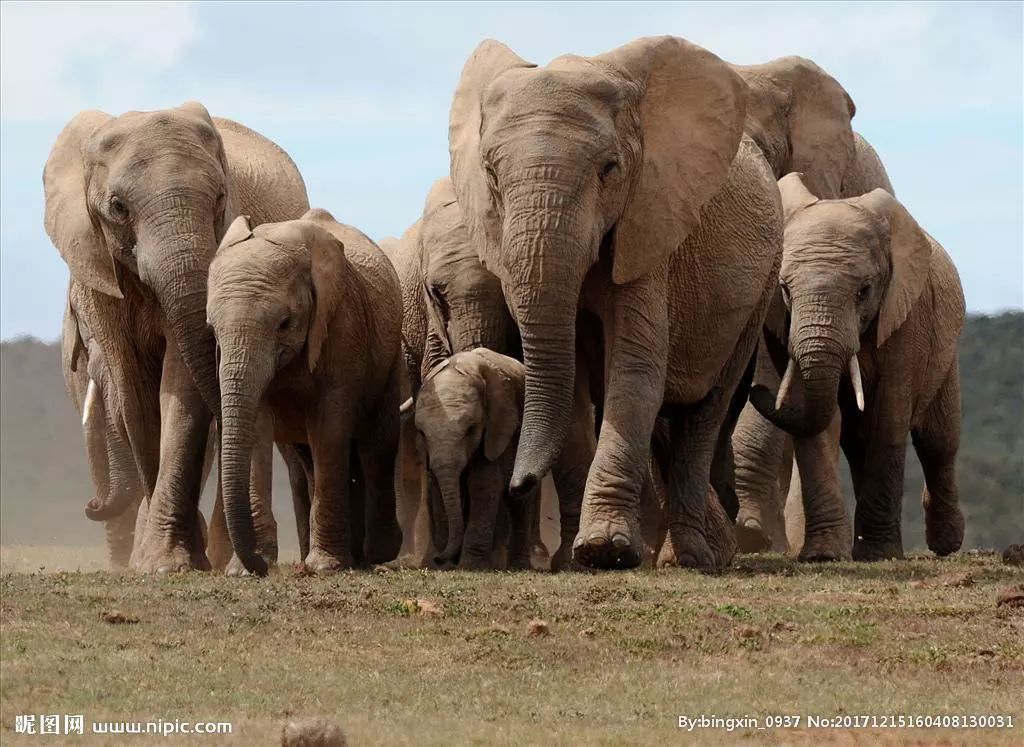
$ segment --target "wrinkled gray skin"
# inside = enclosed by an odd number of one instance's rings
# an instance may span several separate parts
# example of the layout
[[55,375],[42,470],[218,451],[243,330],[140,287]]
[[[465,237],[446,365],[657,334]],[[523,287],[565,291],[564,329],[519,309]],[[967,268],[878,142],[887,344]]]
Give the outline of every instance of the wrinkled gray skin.
[[[494,564],[495,552],[506,551],[508,568],[530,569],[538,496],[536,489],[511,500],[507,490],[516,452],[525,381],[523,363],[485,348],[477,348],[456,354],[437,365],[426,378],[417,399],[415,421],[430,478],[431,535],[435,556],[429,560],[434,567],[482,568]],[[574,486],[579,497],[593,455],[593,415],[575,422],[552,470],[557,485]],[[579,504],[560,498],[561,545],[550,562],[552,571],[567,569],[571,555],[571,544],[578,530]],[[498,536],[505,520],[508,524],[508,545]]]
[[[132,452],[127,440],[117,426],[116,398],[111,397],[109,374],[103,361],[102,351],[86,329],[80,329],[69,301],[65,311],[61,343],[63,373],[68,392],[81,418],[86,454],[96,495],[86,503],[85,512],[89,519],[104,523],[109,558],[112,568],[127,568],[133,547],[136,517],[140,502],[145,498]],[[94,390],[89,394],[90,381]]]
[[151,504],[138,563],[140,570],[162,572],[208,567],[196,509],[211,416],[220,410],[213,337],[205,322],[206,283],[209,260],[232,219],[241,211],[260,222],[297,218],[309,207],[302,179],[289,157],[273,143],[238,123],[212,118],[202,105],[191,101],[176,109],[127,113],[117,118],[96,110],[84,111],[71,120],[58,137],[44,169],[46,231],[70,269],[73,281],[72,302],[102,349],[132,452]]
[[638,497],[649,467],[652,430],[660,411],[671,421],[666,540],[659,551],[659,565],[718,566],[707,536],[706,514],[712,456],[733,394],[750,361],[777,276],[781,253],[782,214],[775,179],[759,150],[742,132],[748,93],[742,79],[716,56],[679,38],[642,38],[596,58],[560,57],[544,68],[535,68],[498,42],[484,41],[466,62],[449,117],[452,181],[482,264],[499,276],[522,339],[526,376],[523,424],[510,488],[513,494],[527,493],[550,468],[565,441],[576,400],[589,401],[593,379],[600,382],[603,422],[586,489],[573,559],[596,568],[619,568],[639,565],[643,556]]
[[400,550],[401,536],[395,514],[394,472],[398,446],[400,394],[402,375],[400,288],[395,271],[380,249],[356,229],[339,223],[325,210],[310,210],[298,220],[252,227],[244,215],[233,221],[210,268],[207,314],[220,350],[219,375],[222,395],[221,474],[226,522],[234,552],[249,573],[264,574],[268,564],[256,543],[249,477],[258,412],[264,403],[272,413],[275,440],[300,446],[295,451],[302,460],[307,447],[313,483],[306,567],[318,573],[391,560]]
[[[771,166],[777,179],[800,170],[811,191],[825,198],[854,197],[880,187],[894,194],[885,169],[872,147],[851,126],[855,111],[854,103],[841,84],[810,60],[796,56],[776,59],[765,64],[734,67],[748,85],[750,93],[744,131],[755,140]],[[739,512],[736,521],[740,551],[772,550],[799,553],[800,543],[787,541],[785,526],[797,527],[797,519],[783,517],[783,504],[799,505],[800,480],[792,461],[792,443],[749,404],[743,410],[732,436]],[[781,379],[771,373],[767,351],[760,347],[758,368],[767,385],[777,388]],[[785,313],[780,296],[776,295],[769,317]],[[830,449],[834,454],[838,449],[838,436]],[[794,541],[801,532],[790,532]]]
[[787,316],[770,320],[771,332],[788,354],[788,394],[781,395],[755,384],[750,400],[765,417],[794,436],[794,449],[802,480],[806,527],[801,559],[810,560],[836,559],[850,556],[850,528],[839,491],[838,472],[825,432],[841,410],[841,444],[850,466],[857,501],[852,555],[857,561],[903,557],[900,522],[907,434],[911,436],[925,475],[924,504],[928,547],[944,556],[960,548],[964,527],[954,472],[961,425],[957,346],[965,309],[959,277],[946,252],[923,230],[897,200],[881,188],[856,198],[819,200],[807,190],[799,174],[790,174],[778,182],[786,214],[785,251],[780,280]]

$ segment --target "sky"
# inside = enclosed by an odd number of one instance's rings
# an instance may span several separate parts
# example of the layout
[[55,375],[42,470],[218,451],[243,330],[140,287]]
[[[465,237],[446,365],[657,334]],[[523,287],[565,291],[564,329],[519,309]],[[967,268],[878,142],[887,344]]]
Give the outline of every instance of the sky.
[[795,53],[812,59],[838,79],[856,101],[855,127],[874,145],[887,167],[899,199],[952,256],[960,272],[969,311],[988,312],[1024,306],[1024,125],[1022,121],[1022,5],[1018,3],[519,3],[290,3],[58,4],[3,2],[0,6],[0,339],[31,335],[50,341],[59,336],[68,272],[43,229],[42,170],[52,144],[65,123],[81,109],[96,108],[112,113],[172,107],[192,98],[205,104],[212,114],[235,119],[273,139],[293,157],[305,178],[311,202],[376,238],[401,234],[419,215],[430,184],[448,171],[447,119],[452,93],[465,60],[480,41],[491,36],[505,42],[524,58],[542,64],[563,53],[599,54],[640,36],[666,34],[682,36],[737,64],[752,64]]

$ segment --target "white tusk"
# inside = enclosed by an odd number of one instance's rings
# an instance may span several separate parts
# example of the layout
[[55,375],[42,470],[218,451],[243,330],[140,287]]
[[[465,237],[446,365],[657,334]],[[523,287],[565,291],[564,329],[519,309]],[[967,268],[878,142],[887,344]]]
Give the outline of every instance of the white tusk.
[[409,397],[400,407],[400,415],[404,416],[408,414],[413,410],[414,404],[413,398]]
[[776,410],[781,409],[796,374],[796,365],[792,357],[789,361],[779,388],[775,405]]
[[861,373],[858,359],[856,354],[851,357],[849,364],[849,372],[856,399],[858,409],[862,412],[864,411],[865,401],[862,383]]
[[83,406],[82,421],[83,427],[88,424],[91,417],[95,402],[97,387],[95,381],[90,378]]

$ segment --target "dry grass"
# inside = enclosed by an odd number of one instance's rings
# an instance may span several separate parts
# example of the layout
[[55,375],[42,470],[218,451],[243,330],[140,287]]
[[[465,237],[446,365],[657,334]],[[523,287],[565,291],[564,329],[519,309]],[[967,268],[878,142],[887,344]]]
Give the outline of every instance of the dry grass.
[[[998,589],[1024,581],[1024,573],[989,555],[862,565],[801,566],[775,556],[747,556],[724,575],[708,576],[682,571],[579,575],[427,573],[423,572],[347,573],[325,579],[296,575],[288,567],[261,581],[195,574],[158,578],[106,573],[23,573],[41,565],[90,568],[80,557],[42,559],[18,548],[5,548],[2,557],[2,742],[17,745],[13,718],[19,713],[83,713],[87,720],[172,719],[234,722],[232,738],[194,737],[192,744],[276,744],[285,719],[320,715],[341,724],[353,745],[706,743],[843,744],[1020,744],[1024,718],[1024,609],[995,606]],[[1015,716],[1015,730],[712,731],[685,733],[676,729],[678,715],[998,714]],[[43,743],[47,737],[20,737],[23,743]],[[79,736],[74,743],[103,743]]]

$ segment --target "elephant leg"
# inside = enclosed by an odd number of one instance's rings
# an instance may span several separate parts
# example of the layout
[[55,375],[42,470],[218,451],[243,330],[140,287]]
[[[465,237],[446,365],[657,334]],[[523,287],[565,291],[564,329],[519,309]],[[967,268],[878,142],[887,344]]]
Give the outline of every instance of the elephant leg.
[[[538,508],[541,501],[540,489],[538,488],[518,498],[507,503],[508,524],[507,561],[507,568],[513,570],[528,570],[535,569],[530,539],[534,524],[532,517],[539,512]],[[567,545],[571,548],[571,538]]]
[[304,560],[307,569],[316,572],[332,572],[353,566],[353,551],[350,503],[352,470],[352,442],[350,426],[351,417],[345,395],[339,394],[326,396],[318,409],[315,420],[308,429],[314,474],[310,524],[310,549]]
[[135,528],[141,497],[133,502],[127,509],[104,523],[107,545],[111,567],[117,569],[128,568],[134,544]]
[[441,551],[437,548],[443,548],[447,545],[448,528],[445,509],[440,488],[436,479],[430,471],[424,473],[424,483],[426,487],[426,512],[429,523],[430,540],[423,550],[422,568],[437,568],[436,555]]
[[548,550],[543,541],[542,534],[542,500],[546,491],[543,479],[536,489],[537,499],[530,502],[530,513],[528,517],[529,529],[529,544],[531,559],[531,567],[546,569],[550,568],[551,558]]
[[311,474],[312,468],[308,448],[303,445],[278,442],[278,449],[287,467],[295,517],[300,556],[303,560],[309,553],[309,530],[311,499]]
[[611,569],[636,567],[642,562],[644,550],[639,515],[640,489],[649,466],[651,433],[664,397],[667,368],[668,323],[664,272],[655,272],[637,281],[613,288],[614,303],[605,306],[602,318],[606,341],[610,341],[605,372],[605,392],[603,418],[594,458],[586,482],[578,535],[573,544],[573,559],[583,565]]
[[964,532],[964,518],[960,507],[955,471],[955,461],[959,445],[960,425],[960,392],[958,367],[954,365],[927,411],[920,427],[912,431],[913,444],[924,472],[925,484],[922,498],[925,514],[927,546],[939,556],[947,555],[961,548]]
[[[498,462],[476,459],[472,460],[465,476],[469,510],[458,566],[460,569],[481,570],[490,567],[497,527],[498,511],[504,495],[506,481]],[[525,552],[526,567],[529,567],[529,546],[532,539],[531,514],[531,503],[536,497],[536,490],[532,490],[514,501],[518,504],[520,524],[518,529],[526,533],[520,537],[520,552]]]
[[[259,407],[256,417],[252,460],[250,466],[249,495],[256,541],[255,551],[266,561],[268,566],[276,565],[278,557],[277,524],[272,512],[273,430],[273,416],[269,407],[265,403]],[[240,560],[233,555],[224,572],[230,576],[244,575],[246,571]]]
[[[399,388],[396,380],[392,396],[385,397],[381,407],[373,418],[373,427],[359,443],[358,448],[365,492],[365,533],[364,548],[367,562],[373,565],[388,562],[398,557],[403,541],[403,531],[396,516],[395,469],[398,458],[400,429],[399,414]],[[394,369],[396,378],[400,367],[396,365]]]
[[163,363],[160,390],[160,463],[154,492],[151,496],[140,564],[140,571],[163,573],[192,569],[209,570],[210,566],[206,556],[198,516],[198,510],[204,458],[209,434],[211,414],[183,361],[174,338],[168,337]]
[[[550,562],[550,568],[554,573],[568,569],[571,563],[573,542],[579,533],[581,510],[589,472],[594,460],[596,445],[593,408],[590,401],[591,395],[586,376],[584,357],[580,354],[577,358],[577,389],[575,393],[572,417],[565,443],[558,459],[553,466],[551,473],[558,499],[560,523],[559,529],[560,541],[558,548]],[[538,497],[537,505],[540,512],[541,501]]]
[[397,509],[398,519],[403,538],[400,556],[416,553],[416,529],[421,502],[420,473],[421,469],[417,456],[415,439],[416,433],[414,424],[411,418],[401,425],[399,456],[396,466],[395,483],[400,486]]
[[906,454],[906,445],[901,443],[876,442],[867,446],[862,490],[857,500],[854,525],[853,559],[867,561],[902,558],[903,554],[900,521]]
[[149,497],[144,495],[140,501],[136,514],[133,536],[133,543],[128,568],[135,570],[140,570],[142,561],[142,547],[146,529],[148,525],[148,517],[150,502]]
[[746,404],[754,370],[754,359],[752,358],[739,384],[734,391],[723,423],[718,435],[712,462],[710,479],[719,501],[730,521],[735,522],[739,509],[739,501],[736,482],[735,456],[732,445],[732,436]]
[[781,470],[791,470],[792,460],[785,460],[787,435],[761,416],[754,406],[748,403],[742,412],[732,438],[735,460],[735,477],[739,508],[736,521],[738,544],[741,552],[784,551],[786,547],[779,487]]
[[851,534],[849,519],[843,502],[838,473],[838,462],[833,434],[827,430],[811,438],[794,438],[794,449],[796,464],[799,473],[792,481],[790,490],[800,490],[804,511],[804,540],[798,557],[802,561],[828,561],[850,559]]

